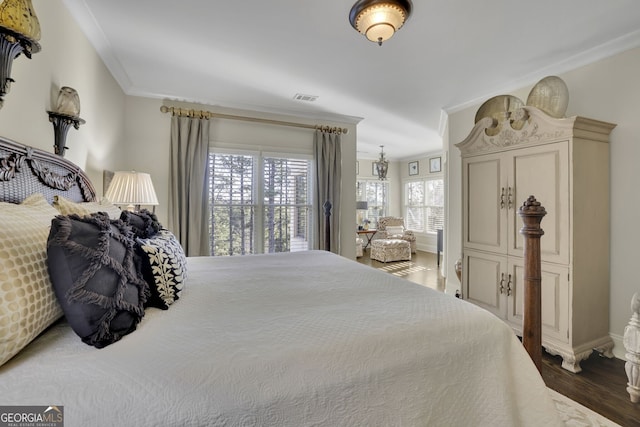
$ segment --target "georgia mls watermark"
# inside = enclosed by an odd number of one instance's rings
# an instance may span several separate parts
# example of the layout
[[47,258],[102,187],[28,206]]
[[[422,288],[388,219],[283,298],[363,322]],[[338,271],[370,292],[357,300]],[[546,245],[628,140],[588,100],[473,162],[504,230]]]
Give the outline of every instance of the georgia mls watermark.
[[0,406],[0,427],[64,427],[64,406]]

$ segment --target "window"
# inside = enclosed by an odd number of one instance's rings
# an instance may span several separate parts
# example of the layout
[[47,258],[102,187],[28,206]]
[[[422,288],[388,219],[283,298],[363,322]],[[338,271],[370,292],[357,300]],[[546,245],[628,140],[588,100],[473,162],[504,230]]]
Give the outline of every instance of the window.
[[357,180],[357,200],[366,201],[368,202],[368,209],[365,216],[375,227],[379,218],[387,215],[388,193],[388,182],[377,180]]
[[424,180],[407,181],[405,184],[405,224],[408,229],[418,232],[433,233],[444,227],[444,179],[426,179]]
[[273,156],[267,157],[251,154],[229,154],[213,153],[209,155],[210,245],[212,255],[240,255],[267,252],[284,252],[306,250],[310,249],[311,219],[312,212],[311,201],[311,163],[309,159],[299,159]]

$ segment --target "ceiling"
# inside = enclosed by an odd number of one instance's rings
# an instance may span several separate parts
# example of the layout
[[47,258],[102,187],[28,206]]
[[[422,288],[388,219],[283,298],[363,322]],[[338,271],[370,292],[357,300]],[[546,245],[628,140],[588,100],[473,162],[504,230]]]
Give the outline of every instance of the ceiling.
[[[441,149],[441,136],[447,113],[470,103],[531,84],[548,75],[559,73],[640,45],[640,0],[537,0],[533,2],[506,0],[413,1],[413,13],[404,27],[380,47],[352,29],[347,17],[354,0],[257,0],[233,1],[211,0],[63,0],[126,94],[202,103],[211,105],[358,123],[357,147],[359,158],[376,158],[383,144],[390,160],[407,159]],[[319,96],[314,102],[293,100],[296,94]]]

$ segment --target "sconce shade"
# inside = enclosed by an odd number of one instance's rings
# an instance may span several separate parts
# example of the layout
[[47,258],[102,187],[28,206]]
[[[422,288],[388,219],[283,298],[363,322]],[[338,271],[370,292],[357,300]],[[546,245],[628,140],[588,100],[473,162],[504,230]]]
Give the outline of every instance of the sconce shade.
[[349,19],[350,23],[356,30],[364,35],[371,41],[381,44],[393,36],[404,24],[411,14],[412,6],[411,0],[360,0],[355,3],[350,12]]
[[59,89],[58,97],[56,103],[56,107],[54,112],[60,114],[65,114],[74,117],[78,117],[80,113],[80,101],[79,96],[76,90],[70,87],[64,86]]
[[4,0],[0,6],[0,25],[25,37],[34,41],[40,40],[41,36],[41,30],[39,22],[34,10],[31,0]]
[[356,210],[368,210],[368,202],[366,201],[357,201],[356,204]]
[[150,175],[146,173],[121,171],[116,171],[104,196],[112,203],[118,205],[138,206],[143,205],[157,205],[159,204]]
[[41,32],[39,22],[33,8],[31,0],[4,0],[0,5],[0,108],[2,108],[4,100],[4,96],[8,93],[11,82],[15,81],[11,77],[11,72],[13,60],[23,53],[29,60],[33,53],[39,52],[41,47],[37,41],[41,36]]

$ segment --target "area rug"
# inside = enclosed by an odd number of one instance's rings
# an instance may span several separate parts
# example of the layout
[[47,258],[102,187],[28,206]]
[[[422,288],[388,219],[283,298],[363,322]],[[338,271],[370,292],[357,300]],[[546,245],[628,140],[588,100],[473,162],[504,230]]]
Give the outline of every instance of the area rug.
[[570,427],[622,427],[617,424],[563,395],[558,393],[552,389],[548,389],[562,420]]

